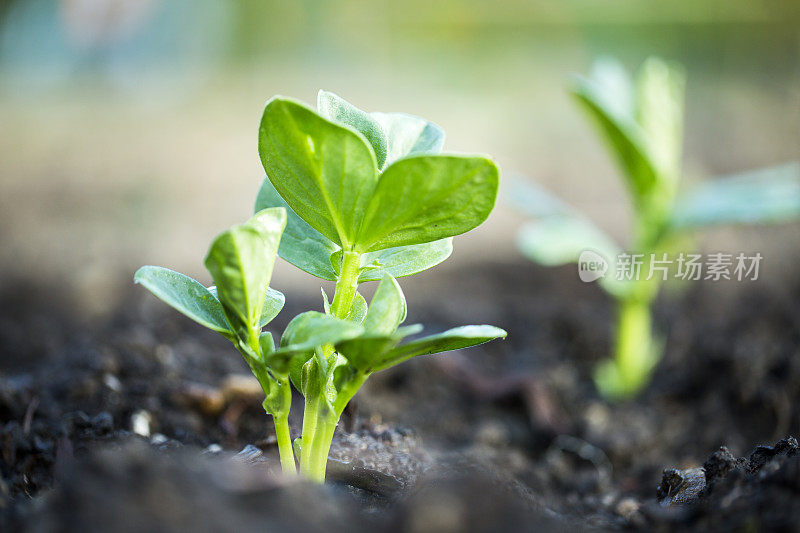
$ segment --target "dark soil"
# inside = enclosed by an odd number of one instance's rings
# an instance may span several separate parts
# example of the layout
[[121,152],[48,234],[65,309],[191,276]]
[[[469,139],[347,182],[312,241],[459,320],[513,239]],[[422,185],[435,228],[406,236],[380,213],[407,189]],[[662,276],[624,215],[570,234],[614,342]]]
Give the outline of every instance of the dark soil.
[[[546,270],[524,264],[477,265],[468,272],[420,276],[403,281],[411,308],[409,323],[423,322],[429,331],[466,323],[492,323],[508,329],[509,339],[462,352],[416,360],[371,378],[338,429],[324,488],[279,477],[274,434],[242,361],[225,340],[200,328],[142,291],[133,289],[118,312],[100,324],[79,324],[79,314],[58,290],[22,283],[4,285],[0,316],[0,530],[232,531],[253,530],[316,531],[475,531],[520,529],[791,530],[800,522],[800,454],[792,435],[800,435],[800,280],[790,279],[779,292],[755,282],[727,287],[699,284],[657,304],[657,323],[667,335],[666,354],[649,389],[634,401],[609,405],[596,395],[590,369],[608,352],[611,305],[599,291],[574,279],[572,269]],[[288,297],[289,303],[274,325],[278,332],[293,315],[319,303]],[[299,411],[290,418],[297,435]]]

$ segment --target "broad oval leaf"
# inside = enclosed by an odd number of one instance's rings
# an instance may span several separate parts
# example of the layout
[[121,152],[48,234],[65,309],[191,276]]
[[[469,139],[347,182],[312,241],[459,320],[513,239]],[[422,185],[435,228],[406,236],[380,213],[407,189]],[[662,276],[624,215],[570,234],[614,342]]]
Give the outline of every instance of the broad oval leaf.
[[445,133],[439,126],[422,118],[402,113],[386,113],[374,112],[370,115],[381,125],[387,139],[387,149],[386,164],[388,165],[401,158],[409,155],[426,153],[433,154],[441,152],[445,138]]
[[372,147],[376,158],[377,168],[382,168],[386,160],[387,152],[387,138],[381,125],[374,117],[358,108],[332,92],[319,90],[317,107],[320,115],[331,121],[349,126],[357,130],[365,137]]
[[268,177],[277,191],[295,213],[327,238],[345,249],[351,249],[378,180],[375,156],[367,140],[356,130],[328,121],[301,103],[276,96],[266,104],[259,131],[259,154]]
[[359,277],[359,282],[378,281],[388,274],[395,278],[413,275],[428,269],[442,262],[450,256],[453,249],[452,236],[432,242],[416,245],[396,247],[367,253],[362,256],[362,267]]
[[382,174],[366,213],[356,241],[355,251],[366,252],[401,246],[426,243],[466,232],[476,227],[486,219],[494,206],[498,187],[499,173],[495,164],[488,158],[473,156],[437,155],[417,155],[402,159],[389,166]]
[[194,321],[208,328],[228,336],[233,335],[221,305],[217,298],[200,283],[190,277],[163,267],[151,266],[143,266],[135,273],[134,282],[143,285],[155,296]]
[[259,191],[255,206],[255,212],[271,207],[284,207],[287,212],[287,223],[280,244],[278,252],[281,258],[308,273],[325,280],[335,281],[337,276],[331,264],[330,256],[340,249],[336,244],[313,228],[293,211],[275,189],[269,179],[265,178]]
[[773,223],[791,220],[800,216],[800,165],[794,163],[753,171],[725,178],[711,180],[690,190],[676,201],[669,225],[671,231],[686,230],[724,224]]
[[385,354],[374,366],[373,371],[378,371],[394,366],[411,358],[422,355],[427,355],[479,345],[498,338],[506,338],[507,332],[494,326],[482,325],[472,325],[454,328],[439,334],[420,338],[394,348]]
[[396,280],[387,274],[380,282],[371,301],[363,323],[365,330],[371,335],[388,335],[393,333],[406,318],[407,308],[405,297]]
[[281,233],[285,227],[286,217],[285,209],[273,208],[259,212],[246,223],[235,226],[219,235],[213,242],[205,260],[205,264],[215,282],[218,296],[228,321],[240,338],[247,338],[252,332],[260,328],[259,323],[261,319],[265,298],[271,277]]

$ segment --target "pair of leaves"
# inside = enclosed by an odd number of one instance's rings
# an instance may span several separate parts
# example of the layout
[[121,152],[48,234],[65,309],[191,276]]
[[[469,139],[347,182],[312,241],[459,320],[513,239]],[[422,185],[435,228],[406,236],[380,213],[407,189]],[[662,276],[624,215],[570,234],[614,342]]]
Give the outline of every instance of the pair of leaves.
[[[275,189],[269,179],[264,179],[256,201],[255,211],[271,207],[284,207],[287,212],[287,225],[279,246],[278,253],[283,259],[308,273],[325,280],[334,281],[338,279],[341,248],[332,241],[313,228],[295,213]],[[363,254],[359,282],[379,281],[386,273],[396,278],[415,274],[432,267],[447,259],[452,254],[452,238],[445,238],[433,242],[416,245],[395,247]]]
[[289,375],[293,384],[300,390],[307,392],[302,379],[304,368],[315,357],[314,379],[321,380],[313,390],[332,387],[333,374],[345,361],[329,362],[317,352],[324,345],[333,345],[339,355],[344,357],[348,366],[365,375],[388,368],[413,357],[473,346],[498,338],[505,338],[506,334],[504,330],[490,326],[465,326],[400,344],[404,338],[420,332],[420,325],[397,328],[406,319],[407,309],[405,299],[401,290],[395,279],[387,275],[381,280],[361,323],[360,315],[353,320],[342,320],[326,314],[310,311],[297,316],[288,325],[281,340],[280,347],[266,356],[267,362],[275,372]]
[[613,59],[598,60],[593,66],[590,78],[575,76],[571,92],[596,122],[623,169],[630,189],[639,208],[651,207],[648,202],[671,198],[679,180],[682,143],[683,103],[685,76],[681,66],[650,57],[641,67],[635,86],[622,66]]
[[419,355],[426,355],[473,346],[498,338],[505,338],[507,332],[492,326],[466,326],[452,329],[442,333],[417,339],[400,345],[404,338],[420,332],[422,326],[416,325],[401,328],[397,327],[405,320],[407,311],[405,299],[399,286],[394,278],[387,276],[380,282],[371,302],[363,323],[364,331],[362,335],[336,343],[336,350],[359,372],[366,375],[376,371],[383,370]]
[[[493,207],[497,191],[498,173],[496,166],[487,158],[414,153],[393,161],[381,172],[376,150],[383,161],[406,150],[437,149],[442,145],[436,127],[420,127],[419,119],[402,115],[368,115],[333,95],[325,93],[320,97],[330,117],[351,122],[336,123],[321,116],[300,103],[279,97],[273,98],[266,106],[260,127],[259,152],[268,178],[278,195],[308,227],[291,223],[299,240],[309,239],[316,244],[314,264],[298,250],[285,254],[297,260],[301,268],[318,271],[329,280],[330,272],[326,263],[333,252],[342,249],[365,253],[429,243],[469,231],[484,221]],[[385,138],[385,156],[378,126],[382,120],[400,139]],[[258,202],[257,208],[279,203],[262,187],[264,203]],[[439,246],[435,260],[439,260],[443,246]],[[421,262],[417,256],[418,265],[431,263],[430,259]]]
[[283,208],[271,208],[259,212],[246,223],[234,226],[222,233],[213,241],[205,260],[205,265],[214,280],[218,297],[229,324],[241,339],[247,339],[255,332],[260,331],[262,313],[282,232],[286,224],[286,214]]
[[192,278],[163,267],[143,266],[135,273],[134,282],[141,284],[157,297],[186,316],[206,327],[220,333],[233,342],[251,364],[262,359],[254,350],[263,346],[264,335],[268,335],[268,351],[272,351],[270,335],[262,333],[259,346],[254,348],[250,342],[253,337],[258,338],[261,329],[279,314],[286,300],[283,294],[269,287],[279,241],[286,221],[285,209],[274,208],[259,212],[246,223],[235,226],[219,235],[211,245],[205,263],[216,284],[207,288]]

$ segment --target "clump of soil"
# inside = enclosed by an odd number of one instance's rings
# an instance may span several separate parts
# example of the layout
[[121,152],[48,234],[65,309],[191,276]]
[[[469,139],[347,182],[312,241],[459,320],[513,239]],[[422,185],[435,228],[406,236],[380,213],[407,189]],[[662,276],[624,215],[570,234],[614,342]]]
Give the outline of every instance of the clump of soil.
[[[649,389],[634,401],[610,405],[597,396],[591,377],[593,366],[608,354],[611,305],[596,287],[579,283],[571,270],[542,270],[527,264],[490,264],[436,279],[424,276],[403,283],[412,306],[409,322],[426,323],[429,333],[464,323],[494,323],[508,330],[510,338],[461,353],[418,359],[372,377],[340,424],[332,450],[326,487],[314,487],[277,477],[277,452],[272,428],[260,405],[260,394],[245,365],[224,339],[200,328],[141,291],[132,291],[124,307],[106,321],[88,326],[75,323],[77,312],[55,292],[18,283],[5,286],[0,314],[0,526],[22,530],[95,529],[106,524],[132,529],[242,530],[270,525],[290,531],[380,529],[453,531],[527,527],[660,529],[680,526],[700,531],[738,527],[788,527],[800,521],[800,469],[793,439],[758,449],[744,460],[719,446],[740,452],[800,431],[800,280],[788,279],[780,293],[753,286],[737,287],[724,299],[704,284],[657,305],[656,323],[667,335],[666,354]],[[295,313],[319,306],[319,302],[290,300],[274,326],[277,333]],[[302,401],[297,397],[289,421],[299,435]],[[718,449],[701,468],[699,459]]]

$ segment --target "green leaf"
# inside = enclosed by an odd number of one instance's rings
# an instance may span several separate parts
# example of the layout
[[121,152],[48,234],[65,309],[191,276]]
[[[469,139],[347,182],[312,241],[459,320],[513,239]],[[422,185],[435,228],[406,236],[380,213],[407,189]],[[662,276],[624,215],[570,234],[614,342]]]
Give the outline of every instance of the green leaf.
[[[308,273],[325,280],[335,281],[338,276],[331,263],[331,256],[342,249],[309,225],[296,214],[280,196],[268,179],[264,179],[256,203],[256,211],[271,207],[284,207],[287,211],[287,224],[280,243],[279,254],[283,259]],[[433,267],[448,258],[452,252],[452,237],[418,245],[395,247],[364,254],[362,261],[363,266],[359,279],[359,283],[382,280],[384,274],[389,274],[396,278],[412,275]]]
[[396,247],[367,253],[362,256],[362,266],[358,282],[377,281],[381,279],[387,274],[395,278],[413,275],[428,269],[440,263],[449,257],[452,252],[452,237],[417,245]]
[[326,120],[304,105],[281,97],[275,97],[269,101],[264,111],[259,132],[259,154],[268,177],[279,194],[293,210],[312,227],[342,248],[351,249],[378,180],[375,155],[367,140],[357,131]]
[[352,127],[361,133],[368,141],[372,147],[376,158],[377,168],[382,168],[386,160],[387,152],[387,139],[381,124],[373,117],[332,92],[320,90],[318,94],[318,111],[321,116],[333,122]]
[[546,266],[556,266],[569,263],[577,262],[582,251],[589,249],[596,251],[609,261],[616,257],[620,251],[616,244],[591,222],[583,217],[577,216],[564,215],[547,217],[540,220],[526,223],[519,232],[517,239],[518,247],[527,258]]
[[418,333],[422,330],[422,325],[412,325],[394,330],[389,333],[378,333],[369,331],[358,337],[337,343],[336,350],[346,358],[353,367],[361,372],[368,373],[372,372],[374,363],[380,360],[406,337]]
[[[259,322],[259,328],[262,328],[274,319],[282,309],[285,303],[285,296],[280,292],[268,287],[265,297],[261,315]],[[217,288],[212,285],[206,289],[213,295],[215,299],[218,299]]]
[[239,337],[246,338],[254,331],[260,329],[259,325],[280,239],[286,220],[285,210],[277,207],[259,212],[245,224],[235,226],[219,235],[213,242],[205,260],[205,264],[215,282],[217,293],[226,317]]
[[366,252],[401,246],[425,243],[460,234],[475,228],[487,218],[493,207],[496,197],[499,177],[498,168],[488,158],[471,156],[418,155],[408,157],[395,162],[384,171],[376,188],[357,237],[355,250]]
[[374,335],[388,335],[394,332],[397,328],[406,318],[407,308],[405,298],[396,280],[387,274],[380,282],[372,299],[363,324],[367,332]]
[[629,290],[629,285],[615,278],[617,256],[622,252],[618,244],[587,218],[540,186],[529,182],[513,181],[511,187],[510,200],[522,210],[538,218],[523,225],[517,235],[517,246],[523,255],[535,262],[547,266],[555,266],[578,262],[582,253],[589,250],[600,255],[608,264],[606,275],[598,280],[605,290],[616,296],[620,296]]
[[259,337],[259,342],[261,349],[262,354],[262,358],[266,361],[269,355],[270,354],[275,351],[275,344],[273,336],[270,332],[262,332]]
[[337,351],[348,360],[351,366],[360,371],[366,373],[370,372],[375,361],[380,359],[383,355],[399,344],[403,337],[394,333],[390,334],[369,334],[369,333],[357,338],[341,342],[336,347]]
[[356,337],[364,332],[364,328],[360,325],[347,320],[340,319],[314,311],[308,311],[297,316],[288,324],[280,342],[280,348],[276,351],[301,351],[312,350],[317,347],[327,344],[334,344],[342,340]]
[[258,327],[262,328],[274,319],[282,309],[285,303],[285,296],[280,292],[274,289],[268,288],[266,293]]
[[681,174],[685,80],[685,73],[682,67],[675,63],[668,63],[656,57],[650,57],[644,63],[638,72],[636,91],[636,120],[644,134],[646,141],[648,155],[653,165],[658,171],[657,176],[664,184],[670,194],[673,193]]
[[287,224],[281,240],[278,252],[281,258],[308,273],[325,280],[334,281],[338,278],[331,264],[330,256],[340,249],[336,244],[313,228],[295,213],[277,192],[269,179],[265,178],[259,191],[255,206],[255,212],[271,207],[284,207],[287,212]]
[[359,336],[364,333],[364,328],[360,325],[351,321],[340,319],[314,311],[308,311],[297,316],[288,324],[280,342],[280,347],[273,353],[272,358],[280,358],[288,363],[290,378],[297,388],[301,391],[301,373],[304,364],[313,357],[315,349],[327,344],[335,344],[341,341]]
[[636,199],[643,197],[654,185],[657,181],[656,171],[648,156],[646,140],[643,132],[632,116],[624,115],[627,104],[621,104],[614,91],[618,84],[604,84],[585,77],[576,77],[570,91],[582,105],[601,130],[605,140],[624,171],[629,188]]
[[463,326],[451,329],[439,334],[417,339],[388,351],[375,365],[372,371],[378,371],[394,366],[411,358],[422,355],[427,355],[479,345],[498,338],[505,338],[507,334],[504,330],[493,326],[483,325],[474,325],[470,326]]
[[716,225],[731,224],[775,223],[796,219],[800,214],[800,164],[790,164],[756,170],[725,178],[716,179],[695,187],[680,197],[676,202],[669,225],[669,231],[688,230]]
[[381,125],[387,139],[387,149],[386,166],[401,158],[409,155],[426,153],[433,154],[441,152],[445,138],[445,133],[439,126],[422,118],[402,113],[383,113],[375,112],[370,115]]
[[149,290],[152,294],[191,319],[208,328],[230,337],[232,332],[225,318],[222,306],[215,296],[211,293],[201,284],[192,278],[166,268],[154,266],[143,266],[135,273],[134,282],[141,284]]
[[350,311],[346,319],[357,324],[362,324],[368,312],[368,306],[366,301],[362,295],[358,292],[356,292],[351,307]]
[[583,251],[589,249],[596,251],[609,260],[617,256],[620,251],[619,246],[592,222],[573,208],[535,183],[514,181],[511,186],[510,200],[523,211],[538,219],[524,224],[517,236],[517,245],[521,252],[530,259],[545,266],[556,266],[576,262]]

